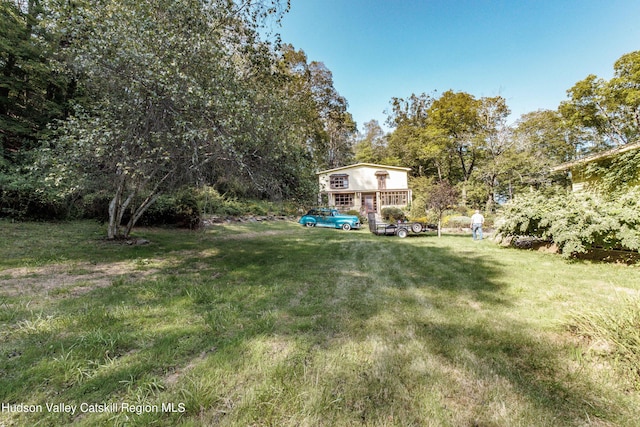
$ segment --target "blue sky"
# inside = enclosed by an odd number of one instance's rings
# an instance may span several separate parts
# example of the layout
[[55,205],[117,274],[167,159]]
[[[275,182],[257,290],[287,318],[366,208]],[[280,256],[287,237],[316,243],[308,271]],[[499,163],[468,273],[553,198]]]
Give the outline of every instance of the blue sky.
[[612,78],[614,62],[625,53],[640,49],[640,0],[503,0],[291,0],[291,10],[284,18],[281,27],[272,29],[280,33],[283,41],[305,51],[309,61],[321,61],[332,71],[335,89],[349,101],[349,110],[361,129],[365,122],[375,119],[383,126],[391,97],[407,97],[413,93],[441,93],[450,89],[467,92],[477,97],[501,95],[512,111],[510,122],[515,121],[522,114],[540,109],[556,109],[560,102],[566,99],[566,91],[591,73],[606,79]]

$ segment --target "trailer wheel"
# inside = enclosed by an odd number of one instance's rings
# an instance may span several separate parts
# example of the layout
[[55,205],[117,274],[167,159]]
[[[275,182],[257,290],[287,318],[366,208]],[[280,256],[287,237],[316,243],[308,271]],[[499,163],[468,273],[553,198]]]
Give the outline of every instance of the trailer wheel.
[[401,229],[398,229],[397,234],[398,237],[403,238],[407,237],[408,233],[407,229],[403,228],[399,228]]
[[411,230],[415,233],[420,233],[422,230],[422,224],[418,223],[413,223],[411,226]]

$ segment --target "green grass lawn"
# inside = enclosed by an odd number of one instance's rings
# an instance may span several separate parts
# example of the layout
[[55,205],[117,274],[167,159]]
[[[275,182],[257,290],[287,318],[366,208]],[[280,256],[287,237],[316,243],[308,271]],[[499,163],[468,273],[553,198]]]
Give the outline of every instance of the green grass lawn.
[[0,404],[0,425],[189,425],[350,426],[637,426],[640,419],[640,339],[627,333],[640,328],[640,269],[636,266],[567,261],[554,254],[503,248],[489,240],[474,243],[469,236],[378,237],[364,230],[352,232],[304,228],[288,221],[218,226],[195,232],[165,229],[139,229],[136,234],[152,242],[141,246],[103,241],[104,228],[91,222],[49,224],[0,222]]

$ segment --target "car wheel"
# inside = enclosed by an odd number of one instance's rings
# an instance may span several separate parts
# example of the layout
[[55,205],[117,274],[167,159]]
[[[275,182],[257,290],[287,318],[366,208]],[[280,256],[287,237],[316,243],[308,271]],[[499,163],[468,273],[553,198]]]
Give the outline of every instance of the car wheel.
[[413,223],[411,226],[411,230],[416,233],[420,233],[422,230],[422,225],[419,223]]
[[342,224],[342,230],[347,231],[351,230],[351,225],[347,223],[343,223],[345,224]]
[[407,237],[408,233],[407,229],[404,228],[400,228],[397,232],[397,236],[401,238],[403,238]]
[[315,223],[311,222],[306,222],[305,225],[307,227],[314,227],[315,225]]

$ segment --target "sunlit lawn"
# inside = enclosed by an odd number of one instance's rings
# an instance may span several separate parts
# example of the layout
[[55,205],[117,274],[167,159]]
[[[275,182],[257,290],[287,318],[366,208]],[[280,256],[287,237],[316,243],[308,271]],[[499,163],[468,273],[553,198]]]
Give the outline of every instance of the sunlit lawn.
[[[502,248],[491,241],[473,242],[469,236],[420,236],[403,239],[374,236],[365,231],[350,232],[303,228],[294,223],[278,222],[219,226],[196,232],[165,229],[140,229],[136,233],[152,242],[143,246],[110,243],[101,239],[105,229],[92,222],[51,224],[13,223],[0,221],[0,358],[0,425],[155,425],[392,426],[575,426],[592,425],[637,426],[640,419],[640,376],[615,357],[609,343],[581,337],[572,326],[576,317],[631,304],[640,298],[640,270],[634,266],[567,261],[553,254]],[[53,412],[52,404],[70,404],[62,413]],[[36,413],[20,413],[18,405],[30,406]]]

